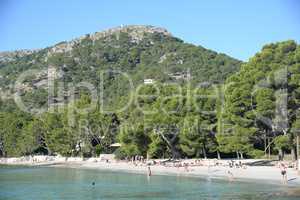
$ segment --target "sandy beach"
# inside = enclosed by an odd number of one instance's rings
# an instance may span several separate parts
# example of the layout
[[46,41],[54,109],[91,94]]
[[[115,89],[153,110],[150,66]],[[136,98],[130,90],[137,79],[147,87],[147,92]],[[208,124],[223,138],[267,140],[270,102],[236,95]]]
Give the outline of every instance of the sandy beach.
[[[233,174],[234,181],[265,181],[266,183],[277,184],[281,184],[281,178],[280,169],[276,167],[260,166],[250,166],[245,169],[239,168],[231,168],[220,166],[189,166],[187,171],[182,167],[169,167],[163,166],[155,165],[150,167],[153,175],[169,175],[180,176],[199,177],[209,179],[229,179],[228,170]],[[94,169],[105,170],[118,171],[143,174],[147,175],[149,169],[145,166],[136,166],[132,164],[123,162],[113,163],[94,163],[76,162],[71,163],[67,163],[55,165],[52,165],[52,167],[65,167],[85,169]],[[290,168],[287,170],[288,178],[288,185],[300,185],[300,177],[296,170]]]
[[[193,177],[199,177],[207,179],[224,179],[229,181],[232,177],[234,181],[255,181],[264,182],[270,184],[281,184],[282,177],[278,166],[251,166],[252,163],[259,162],[261,160],[242,160],[244,167],[230,167],[225,164],[229,162],[228,160],[218,160],[220,161],[206,159],[208,160],[202,160],[202,166],[194,165],[195,160],[182,160],[181,163],[189,163],[188,167],[180,166],[174,166],[174,163],[168,162],[164,164],[157,164],[162,160],[156,160],[156,164],[149,165],[153,176],[158,175],[186,176]],[[66,158],[62,157],[58,158],[37,156],[30,159],[11,158],[9,159],[0,159],[0,164],[9,165],[19,165],[34,166],[55,167],[101,170],[106,170],[122,172],[143,174],[148,175],[148,164],[140,162],[133,163],[133,162],[120,161],[112,160],[108,161],[97,158],[92,158],[84,160],[81,158]],[[288,168],[287,171],[288,181],[287,185],[294,186],[300,186],[300,177],[297,171],[293,168]],[[240,161],[234,161],[237,163]]]

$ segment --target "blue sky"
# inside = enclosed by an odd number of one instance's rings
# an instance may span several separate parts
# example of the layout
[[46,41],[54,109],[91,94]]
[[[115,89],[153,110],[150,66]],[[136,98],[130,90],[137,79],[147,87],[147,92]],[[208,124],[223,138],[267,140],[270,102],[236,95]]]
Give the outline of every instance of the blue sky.
[[42,48],[89,33],[94,32],[121,25],[134,24],[148,24],[167,28],[173,35],[191,43],[221,52],[242,60],[246,60],[260,50],[263,45],[267,43],[290,39],[300,42],[300,1],[294,0],[251,0],[247,1],[237,0],[187,0],[183,1],[169,0],[153,0],[149,1],[135,0],[93,0],[53,0],[49,1],[35,0],[0,0],[0,51],[21,49]]

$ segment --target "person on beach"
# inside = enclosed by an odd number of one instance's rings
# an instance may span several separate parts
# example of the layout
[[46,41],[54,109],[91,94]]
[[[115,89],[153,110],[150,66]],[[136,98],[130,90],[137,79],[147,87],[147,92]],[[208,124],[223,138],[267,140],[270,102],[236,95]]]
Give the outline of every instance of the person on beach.
[[229,163],[229,167],[232,168],[234,167],[234,161],[232,159]]
[[280,169],[282,177],[282,184],[287,184],[287,168],[285,164],[283,163],[280,164]]
[[187,172],[189,172],[188,165],[189,167],[188,163],[184,163],[184,170]]

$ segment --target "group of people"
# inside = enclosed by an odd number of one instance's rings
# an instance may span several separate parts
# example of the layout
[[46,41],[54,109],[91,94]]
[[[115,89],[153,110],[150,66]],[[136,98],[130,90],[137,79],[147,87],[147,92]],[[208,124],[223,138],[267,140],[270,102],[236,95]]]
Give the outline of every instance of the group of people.
[[243,161],[238,161],[230,160],[232,161],[228,161],[228,164],[229,168],[236,168],[247,169],[247,166],[243,163],[241,162]]
[[[134,164],[134,166],[147,166],[147,174],[148,176],[152,176],[152,171],[150,166],[153,165],[158,165],[162,166],[169,167],[183,168],[185,172],[187,172],[191,171],[190,167],[203,166],[211,167],[222,166],[228,168],[227,173],[228,178],[231,183],[234,179],[234,175],[231,169],[235,168],[236,169],[247,169],[247,165],[241,161],[229,160],[230,161],[221,162],[217,160],[201,160],[203,159],[176,161],[156,161],[154,160],[148,161],[142,156],[138,156],[138,155],[126,160]],[[282,184],[288,184],[287,171],[288,166],[285,163],[281,162],[277,164],[279,169],[280,169],[280,173],[282,177]]]
[[146,160],[143,156],[137,155],[136,155],[132,157],[127,157],[126,156],[125,161],[130,162],[136,166],[138,166],[140,164],[146,164]]

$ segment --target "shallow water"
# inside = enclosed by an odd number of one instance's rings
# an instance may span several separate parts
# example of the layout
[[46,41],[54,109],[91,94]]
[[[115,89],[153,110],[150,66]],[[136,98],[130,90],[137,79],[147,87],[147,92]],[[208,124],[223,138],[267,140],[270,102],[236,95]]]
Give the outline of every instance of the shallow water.
[[[213,180],[208,180],[197,178],[193,178],[169,176],[153,176],[149,178],[145,175],[141,175],[93,170],[67,169],[57,168],[46,168],[38,167],[34,168],[24,167],[0,167],[0,200],[95,200],[138,200],[142,199],[179,200],[194,200],[203,199],[211,200],[218,199],[233,200],[238,199],[247,200],[265,200],[269,199],[276,200],[285,200],[300,199],[300,197],[283,195],[283,193],[290,188],[280,186],[265,184],[234,182],[236,183],[228,183],[227,181]],[[91,184],[95,182],[94,186]]]

